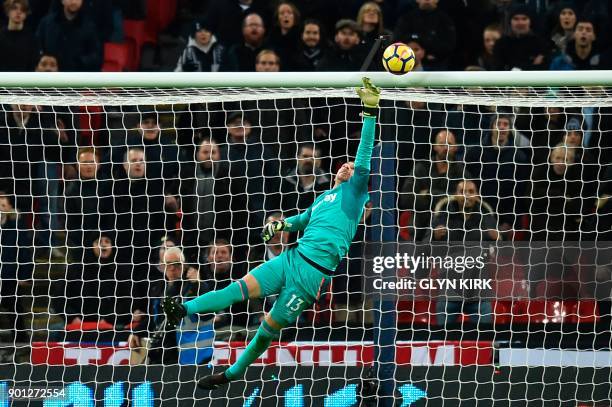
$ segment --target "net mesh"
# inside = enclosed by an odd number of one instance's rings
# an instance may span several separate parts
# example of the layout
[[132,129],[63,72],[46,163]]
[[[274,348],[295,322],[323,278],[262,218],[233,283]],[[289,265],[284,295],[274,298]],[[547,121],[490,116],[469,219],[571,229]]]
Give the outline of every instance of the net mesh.
[[[0,373],[0,407],[9,396],[36,405],[87,405],[92,399],[117,406],[129,399],[136,405],[192,403],[288,406],[399,402],[450,405],[464,399],[471,403],[606,402],[610,399],[610,298],[612,275],[610,252],[612,166],[608,157],[612,138],[612,100],[609,88],[412,88],[383,90],[368,203],[349,253],[336,271],[333,282],[247,373],[246,379],[210,394],[196,389],[194,379],[235,361],[277,298],[241,302],[222,312],[185,319],[178,331],[166,329],[159,302],[168,295],[185,300],[225,286],[294,245],[300,235],[283,233],[264,246],[259,235],[265,222],[305,211],[317,196],[332,187],[339,166],[355,157],[361,130],[361,106],[352,89],[311,88],[95,89],[0,89],[1,293],[1,361],[9,367]],[[456,266],[405,267],[397,263],[372,273],[376,260],[368,246],[381,240],[394,245],[385,258],[401,253],[451,256]],[[488,267],[477,272],[465,262],[482,255]],[[15,391],[28,388],[49,390],[36,398],[18,395]],[[403,279],[416,285],[382,289],[379,281],[397,283]],[[450,280],[482,281],[483,286],[448,286]],[[456,268],[460,256],[465,268]]]

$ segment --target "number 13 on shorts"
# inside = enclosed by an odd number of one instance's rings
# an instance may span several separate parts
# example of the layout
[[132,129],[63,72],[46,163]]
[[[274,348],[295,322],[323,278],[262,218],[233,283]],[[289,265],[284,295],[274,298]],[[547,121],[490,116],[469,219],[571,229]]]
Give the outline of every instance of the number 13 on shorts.
[[304,302],[305,301],[298,297],[294,294],[291,294],[291,299],[290,297],[289,301],[284,305],[292,311],[295,312],[299,310],[301,306]]

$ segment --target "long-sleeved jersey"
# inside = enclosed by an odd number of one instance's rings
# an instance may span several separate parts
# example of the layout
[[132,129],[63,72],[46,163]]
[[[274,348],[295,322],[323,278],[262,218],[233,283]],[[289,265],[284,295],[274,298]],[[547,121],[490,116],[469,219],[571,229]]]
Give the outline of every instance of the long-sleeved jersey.
[[355,234],[363,213],[365,205],[369,198],[368,189],[368,184],[370,172],[370,163],[374,144],[376,117],[364,115],[361,137],[354,166],[353,176],[347,181],[317,197],[310,207],[304,212],[286,219],[287,225],[285,230],[290,232],[304,230],[303,237],[298,240],[297,250],[302,254],[319,265],[333,272],[343,257],[347,253]]

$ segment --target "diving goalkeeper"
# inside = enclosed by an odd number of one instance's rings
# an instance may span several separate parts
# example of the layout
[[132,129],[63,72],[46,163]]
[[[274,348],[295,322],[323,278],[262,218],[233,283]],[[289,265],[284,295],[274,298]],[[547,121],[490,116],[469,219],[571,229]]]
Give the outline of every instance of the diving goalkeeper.
[[380,95],[380,90],[372,84],[368,78],[363,78],[363,87],[356,90],[363,104],[363,123],[360,142],[354,163],[345,163],[336,174],[334,187],[317,197],[306,211],[291,217],[266,224],[261,236],[266,243],[278,232],[285,231],[291,232],[304,231],[296,246],[258,267],[241,279],[218,291],[213,291],[181,304],[172,298],[167,298],[162,302],[169,326],[176,326],[184,316],[196,313],[209,313],[225,309],[237,302],[279,294],[271,310],[265,317],[255,335],[237,361],[224,372],[207,376],[199,380],[198,387],[212,391],[231,381],[242,378],[248,366],[260,356],[279,335],[281,329],[293,323],[303,311],[317,301],[322,291],[330,281],[334,271],[347,252],[355,234],[367,201],[370,164],[374,141],[376,120]]

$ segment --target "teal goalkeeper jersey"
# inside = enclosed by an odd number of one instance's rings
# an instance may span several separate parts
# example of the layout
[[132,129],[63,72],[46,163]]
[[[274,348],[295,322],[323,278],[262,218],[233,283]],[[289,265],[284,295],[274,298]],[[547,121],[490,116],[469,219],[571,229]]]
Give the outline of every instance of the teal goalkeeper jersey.
[[331,271],[335,270],[341,260],[346,254],[354,237],[366,204],[369,198],[368,189],[370,166],[375,134],[376,117],[364,115],[360,142],[357,153],[353,175],[349,180],[317,197],[310,207],[302,213],[286,219],[287,225],[286,230],[291,232],[304,230],[303,237],[298,240],[298,251],[319,265]]

